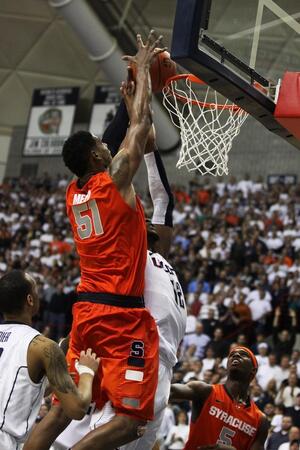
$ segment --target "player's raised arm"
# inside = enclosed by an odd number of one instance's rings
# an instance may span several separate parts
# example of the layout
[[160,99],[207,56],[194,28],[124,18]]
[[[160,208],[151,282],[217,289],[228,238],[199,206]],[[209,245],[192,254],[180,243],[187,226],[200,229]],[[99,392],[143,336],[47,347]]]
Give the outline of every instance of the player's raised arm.
[[[155,226],[153,230],[159,239],[155,241],[155,247],[150,250],[156,251],[166,258],[168,256],[172,240],[173,228],[173,218],[174,200],[173,196],[164,165],[156,144],[156,134],[154,124],[152,124],[146,142],[144,154],[144,159],[146,164],[150,194],[153,205],[153,214],[151,220],[151,224]],[[128,78],[127,82],[122,83],[121,91],[128,113],[130,121],[131,119],[133,108],[135,85],[132,80],[130,67],[128,73]],[[149,236],[149,227],[148,229],[148,238]]]
[[197,381],[192,381],[186,384],[172,384],[171,387],[169,400],[173,401],[178,400],[187,400],[200,402],[205,400],[209,395],[212,389],[211,386],[205,383]]
[[123,57],[127,61],[136,64],[137,68],[136,85],[132,107],[131,120],[127,135],[122,148],[113,160],[110,166],[110,173],[121,194],[126,194],[126,192],[131,186],[132,179],[138,168],[143,157],[146,142],[151,125],[150,103],[151,97],[151,83],[149,73],[149,69],[152,59],[159,53],[165,50],[157,48],[161,40],[161,37],[155,41],[153,32],[151,32],[145,44],[139,34],[137,38],[138,46],[138,53],[133,57],[129,56]]
[[166,258],[168,256],[172,240],[173,230],[173,218],[174,200],[164,166],[156,144],[156,137],[154,125],[152,125],[147,140],[144,157],[147,169],[149,188],[150,194],[153,204],[153,213],[151,223],[155,226],[155,230],[159,237],[157,244],[157,251]]
[[93,377],[98,369],[99,360],[96,356],[90,349],[86,352],[82,352],[79,361],[79,366],[78,370],[80,375],[79,383],[77,388],[68,372],[66,360],[62,351],[55,342],[43,336],[39,335],[31,343],[29,349],[29,364],[40,367],[47,377],[53,389],[53,391],[60,401],[62,408],[69,417],[75,419],[81,419],[85,414],[91,402]]

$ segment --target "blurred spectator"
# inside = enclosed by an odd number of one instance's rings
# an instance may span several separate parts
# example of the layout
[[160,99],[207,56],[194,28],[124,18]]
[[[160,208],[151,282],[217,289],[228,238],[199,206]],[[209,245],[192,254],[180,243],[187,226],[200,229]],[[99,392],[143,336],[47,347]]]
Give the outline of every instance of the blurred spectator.
[[251,387],[251,397],[253,401],[254,401],[261,411],[264,411],[266,404],[271,405],[270,403],[267,403],[266,399],[265,394],[260,385],[256,384],[253,384]]
[[216,301],[215,296],[214,294],[208,294],[207,301],[201,308],[200,311],[199,318],[203,324],[203,320],[212,319],[217,321],[219,317],[219,313]]
[[258,350],[258,354],[255,355],[259,366],[264,366],[262,365],[268,364],[268,345],[266,342],[262,342],[258,344],[257,349]]
[[297,374],[299,378],[300,375],[300,351],[296,349],[294,349],[291,355],[291,364],[295,366],[296,368]]
[[281,373],[280,378],[283,385],[284,386],[286,385],[291,372],[290,358],[289,355],[282,355],[280,359],[280,363],[279,365]]
[[205,335],[203,331],[203,326],[201,322],[197,322],[195,332],[191,334],[185,336],[183,342],[183,352],[190,356],[194,356],[198,358],[203,358],[205,349],[210,340],[209,336]]
[[269,363],[259,367],[257,372],[257,376],[256,377],[260,386],[265,390],[267,389],[268,383],[272,380],[274,380],[279,388],[281,381],[281,372],[280,368],[276,363],[276,356],[274,353],[270,353],[268,359]]
[[291,326],[290,331],[285,328],[280,330],[279,322],[281,315],[281,310],[277,307],[275,311],[275,314],[273,322],[273,336],[274,350],[276,354],[279,358],[284,354],[291,354],[293,347],[295,343],[297,328],[297,323],[296,314],[294,310],[290,309],[289,311],[289,315],[291,318]]
[[202,361],[198,360],[200,359],[196,359],[192,361],[190,365],[191,370],[187,372],[183,379],[183,382],[186,383],[190,381],[191,379],[196,380],[201,380],[202,378],[202,370],[203,366]]
[[65,326],[67,306],[67,296],[62,289],[64,288],[62,283],[58,283],[57,287],[50,299],[49,308],[49,322],[51,331],[51,335],[52,339],[57,340],[65,336]]
[[214,356],[214,352],[211,346],[209,344],[205,352],[205,356],[202,360],[202,369],[201,373],[202,375],[208,370],[214,372],[216,364],[222,360],[217,361],[215,357]]
[[295,396],[294,401],[294,405],[286,408],[285,411],[286,415],[290,415],[292,417],[293,423],[296,426],[300,428],[300,393],[299,393]]
[[212,340],[209,343],[209,345],[213,351],[216,358],[220,358],[222,359],[227,355],[228,351],[229,344],[228,343],[224,338],[224,336],[222,328],[218,327],[217,326],[214,331]]
[[288,434],[289,441],[284,443],[280,445],[278,450],[299,450],[300,434],[300,429],[296,426],[292,426]]
[[157,439],[160,445],[160,447],[163,446],[166,439],[172,427],[175,426],[175,416],[171,405],[169,404],[168,404],[165,410],[161,425],[159,430],[158,433]]
[[266,321],[267,315],[271,313],[272,309],[270,299],[262,287],[260,287],[257,290],[250,292],[249,296],[247,297],[246,302],[250,309],[253,322],[256,323],[256,329],[260,331],[264,328]]
[[271,422],[271,427],[269,431],[272,432],[277,432],[281,431],[282,425],[282,421],[284,413],[284,409],[282,405],[276,405],[274,411],[274,415]]
[[[267,403],[266,403],[263,409],[263,411],[265,415],[269,422],[270,426],[273,418],[275,414],[275,407],[273,403],[269,402]],[[259,394],[260,396],[262,391],[260,389]],[[259,386],[258,384],[257,386]]]
[[186,329],[185,333],[188,334],[194,333],[196,328],[197,320],[195,316],[195,315],[192,314],[192,310],[191,306],[187,306],[187,316]]
[[165,441],[165,445],[168,450],[178,450],[183,449],[188,439],[189,429],[187,416],[186,412],[182,410],[178,412],[176,420],[176,425],[172,426]]
[[298,382],[297,375],[293,373],[291,373],[288,378],[288,383],[286,387],[283,382],[281,386],[281,387],[275,399],[275,403],[278,404],[282,404],[285,408],[289,408],[293,406],[295,404],[295,400],[298,394],[300,394],[300,389],[297,385]]
[[282,421],[281,430],[277,432],[273,432],[270,436],[267,442],[266,449],[267,450],[278,450],[279,446],[284,443],[289,441],[289,439],[288,434],[292,426],[292,418],[289,416],[283,416]]

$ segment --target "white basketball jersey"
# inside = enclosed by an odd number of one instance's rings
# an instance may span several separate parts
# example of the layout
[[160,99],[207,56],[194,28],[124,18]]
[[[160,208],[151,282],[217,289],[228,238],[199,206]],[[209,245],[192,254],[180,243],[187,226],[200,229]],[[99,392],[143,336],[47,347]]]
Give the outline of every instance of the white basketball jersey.
[[145,288],[144,293],[145,305],[150,311],[157,324],[159,336],[159,355],[161,360],[169,367],[173,367],[177,361],[177,349],[184,335],[186,326],[186,308],[184,296],[176,274],[174,270],[170,265],[159,253],[147,252],[147,261],[145,273]]
[[13,323],[0,324],[0,431],[7,433],[11,436],[18,442],[24,442],[28,433],[33,425],[38,414],[44,393],[45,389],[45,377],[37,384],[33,383],[29,376],[27,365],[27,353],[30,342],[40,333],[31,327],[23,324]]

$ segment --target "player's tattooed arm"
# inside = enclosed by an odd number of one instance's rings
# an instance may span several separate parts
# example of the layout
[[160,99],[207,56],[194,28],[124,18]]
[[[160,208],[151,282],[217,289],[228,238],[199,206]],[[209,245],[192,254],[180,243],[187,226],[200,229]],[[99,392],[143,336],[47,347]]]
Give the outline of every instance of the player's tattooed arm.
[[[30,349],[35,358],[29,366],[41,367],[43,372],[47,377],[52,389],[56,390],[63,393],[75,392],[76,388],[68,372],[65,356],[59,346],[53,341],[41,335],[37,335],[31,342]],[[38,380],[32,379],[36,382]]]
[[56,343],[50,341],[49,345],[43,348],[44,357],[46,373],[49,381],[55,391],[60,392],[64,394],[71,393],[76,393],[76,387],[72,379],[69,374],[65,357],[62,351]]
[[[47,376],[54,392],[60,401],[62,408],[69,417],[75,419],[81,419],[84,415],[91,401],[93,377],[90,373],[82,373],[79,380],[78,389],[75,385],[68,371],[66,360],[62,351],[55,342],[43,336],[38,336],[32,342],[31,348],[35,359],[32,359],[33,366],[40,365],[43,370],[43,374]],[[79,363],[96,373],[98,369],[99,360],[93,352],[89,349],[85,352],[81,352]]]

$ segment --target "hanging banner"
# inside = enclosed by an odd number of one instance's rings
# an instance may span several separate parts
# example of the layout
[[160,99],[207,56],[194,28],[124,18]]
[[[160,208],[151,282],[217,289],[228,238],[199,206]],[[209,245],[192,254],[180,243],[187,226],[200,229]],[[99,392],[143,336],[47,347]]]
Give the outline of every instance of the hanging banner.
[[120,93],[114,86],[96,86],[95,90],[94,101],[90,122],[89,131],[94,134],[101,138],[105,130],[113,118],[120,102]]
[[62,147],[65,140],[69,137],[72,129],[75,111],[79,96],[79,88],[75,87],[59,88],[34,89],[25,143],[23,151],[23,155],[28,156],[53,156],[61,155]]

